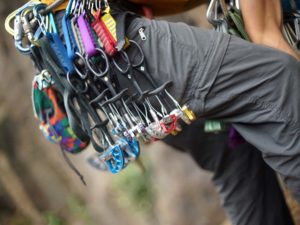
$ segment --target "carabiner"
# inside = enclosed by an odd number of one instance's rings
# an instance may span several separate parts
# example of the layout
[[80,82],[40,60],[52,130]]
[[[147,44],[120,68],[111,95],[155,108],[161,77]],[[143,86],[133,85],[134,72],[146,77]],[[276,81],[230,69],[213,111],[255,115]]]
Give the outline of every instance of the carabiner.
[[[27,46],[24,46],[23,43],[22,39],[20,40],[15,40],[15,46],[18,51],[25,55],[30,55],[31,53],[31,48],[35,45],[31,44]],[[39,40],[37,39],[41,36],[42,32],[40,28],[37,28],[39,29],[35,32],[34,39],[35,40]]]
[[97,153],[91,156],[87,159],[88,164],[94,168],[101,171],[107,171],[108,169],[105,163],[105,161],[101,160],[99,156],[99,153]]
[[[87,92],[88,90],[88,86],[86,82],[82,81],[78,82],[74,84],[73,83],[72,79],[75,80],[76,82],[76,78],[74,79],[74,76],[70,77],[70,73],[67,73],[67,80],[69,84],[75,92],[76,93],[83,94]],[[83,84],[84,84],[84,87],[78,87]]]
[[91,64],[93,64],[92,60],[87,54],[86,56],[86,60],[85,60],[88,67],[93,74],[98,77],[102,77],[106,76],[109,70],[109,62],[107,57],[103,50],[99,48],[96,48],[96,51],[100,53],[100,56],[103,60],[104,58],[105,66],[104,64],[105,68],[104,71],[102,71],[98,68],[97,67],[98,71],[97,71],[93,68]]
[[117,145],[111,147],[107,150],[101,154],[100,159],[105,161],[106,165],[108,169],[111,173],[116,174],[120,172],[125,166],[125,162],[124,153],[120,145],[117,144]]
[[161,124],[162,130],[166,133],[171,134],[172,132],[176,130],[177,126],[176,127],[177,122],[177,118],[176,115],[172,114],[169,114],[171,115],[164,117],[160,122],[160,126]]

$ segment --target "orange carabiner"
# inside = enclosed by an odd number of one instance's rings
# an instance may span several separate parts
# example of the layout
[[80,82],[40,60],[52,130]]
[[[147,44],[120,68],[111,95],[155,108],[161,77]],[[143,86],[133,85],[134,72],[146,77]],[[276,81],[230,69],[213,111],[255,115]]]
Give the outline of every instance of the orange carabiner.
[[[58,12],[56,11],[64,10],[66,9],[69,2],[69,0],[64,0],[64,2],[60,4],[52,10],[54,11],[52,12]],[[41,2],[42,3],[47,5],[50,6],[53,4],[54,4],[58,1],[56,0],[40,0]]]

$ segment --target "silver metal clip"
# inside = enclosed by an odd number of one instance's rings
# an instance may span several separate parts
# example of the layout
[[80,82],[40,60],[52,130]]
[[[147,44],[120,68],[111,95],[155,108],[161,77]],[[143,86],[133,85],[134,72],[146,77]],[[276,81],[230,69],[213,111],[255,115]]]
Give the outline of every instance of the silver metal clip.
[[141,29],[140,27],[138,31],[140,36],[143,41],[146,41],[147,39],[147,38],[144,32],[145,29],[142,27]]

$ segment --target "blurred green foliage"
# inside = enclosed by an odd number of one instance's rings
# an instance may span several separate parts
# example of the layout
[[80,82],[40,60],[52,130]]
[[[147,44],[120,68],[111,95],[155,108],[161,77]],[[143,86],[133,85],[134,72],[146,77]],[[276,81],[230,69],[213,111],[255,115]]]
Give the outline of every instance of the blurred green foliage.
[[114,196],[118,202],[120,206],[125,207],[131,210],[143,213],[148,215],[153,213],[154,196],[154,192],[153,185],[151,178],[151,170],[148,164],[144,172],[137,164],[133,164],[127,168],[118,175],[114,177],[112,185],[115,196]]
[[70,213],[80,220],[86,225],[94,225],[93,219],[92,218],[84,202],[77,197],[75,196],[70,196],[68,199],[68,206]]
[[[72,195],[67,198],[67,205],[66,212],[62,213],[48,212],[44,213],[44,215],[47,225],[70,225],[73,223],[70,221],[79,220],[81,224],[88,225],[94,225],[94,223],[90,214],[86,206],[82,200],[76,196]],[[69,214],[66,216],[64,216],[60,214]],[[28,224],[23,224],[26,225]]]
[[44,215],[47,225],[66,225],[66,224],[62,218],[58,215],[54,213],[50,212],[46,212]]

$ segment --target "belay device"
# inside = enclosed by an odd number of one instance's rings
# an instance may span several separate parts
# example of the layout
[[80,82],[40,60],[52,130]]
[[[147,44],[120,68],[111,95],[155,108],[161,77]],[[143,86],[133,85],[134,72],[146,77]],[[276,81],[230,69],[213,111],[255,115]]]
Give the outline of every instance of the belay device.
[[[140,154],[140,142],[150,142],[162,139],[170,134],[174,135],[181,130],[180,123],[183,122],[189,124],[195,119],[194,113],[186,106],[181,106],[166,89],[172,84],[169,82],[159,85],[147,71],[146,59],[142,50],[138,43],[125,37],[125,20],[126,14],[112,15],[107,1],[95,0],[76,0],[64,1],[58,0],[47,5],[37,0],[31,0],[9,16],[6,22],[6,28],[14,36],[16,48],[23,54],[30,56],[33,61],[38,72],[33,81],[33,102],[35,114],[40,122],[40,127],[47,139],[60,145],[63,150],[72,153],[78,153],[85,149],[90,142],[97,152],[88,159],[89,163],[96,168],[114,173],[119,173],[132,162],[138,159]],[[141,59],[137,62],[130,58],[129,49],[136,49]],[[142,76],[148,83],[148,89],[143,89],[137,78]],[[66,8],[58,12],[56,5],[63,2]],[[122,82],[126,82],[130,87],[122,88]],[[14,20],[14,28],[10,28],[11,21]]]

